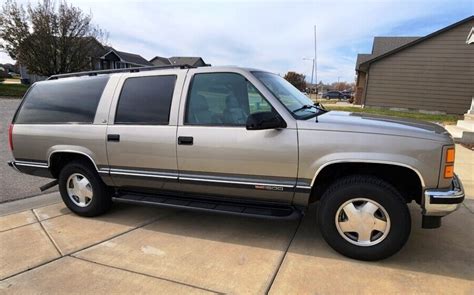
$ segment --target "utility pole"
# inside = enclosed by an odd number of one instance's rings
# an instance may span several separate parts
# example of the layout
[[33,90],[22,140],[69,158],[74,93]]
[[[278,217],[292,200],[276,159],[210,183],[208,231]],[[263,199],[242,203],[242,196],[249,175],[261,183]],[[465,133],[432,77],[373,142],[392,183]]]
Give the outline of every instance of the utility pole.
[[314,55],[313,64],[315,80],[316,88],[316,93],[318,93],[318,85],[317,68],[317,38],[316,29],[316,25],[314,25]]
[[313,84],[313,79],[314,69],[315,61],[314,63],[314,58],[303,58],[303,60],[307,60],[312,61],[312,65],[311,80],[311,84]]

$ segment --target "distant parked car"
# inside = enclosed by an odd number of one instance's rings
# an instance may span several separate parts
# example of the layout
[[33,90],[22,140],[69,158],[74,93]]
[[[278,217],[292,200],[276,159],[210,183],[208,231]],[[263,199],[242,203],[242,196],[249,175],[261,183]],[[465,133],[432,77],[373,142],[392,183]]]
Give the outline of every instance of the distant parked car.
[[338,91],[329,91],[323,94],[323,98],[332,99],[340,99],[344,98],[344,96],[342,92]]
[[343,94],[343,98],[345,99],[349,99],[353,98],[353,93],[350,91],[342,91],[341,93]]

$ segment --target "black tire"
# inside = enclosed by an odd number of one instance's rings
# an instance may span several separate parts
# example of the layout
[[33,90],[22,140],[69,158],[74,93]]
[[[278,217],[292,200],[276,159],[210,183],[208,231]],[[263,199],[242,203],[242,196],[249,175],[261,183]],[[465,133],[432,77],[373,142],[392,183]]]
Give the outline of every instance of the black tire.
[[[372,261],[384,259],[391,256],[400,250],[406,242],[409,236],[411,229],[411,217],[405,200],[397,190],[390,184],[378,178],[371,176],[354,175],[346,177],[337,181],[329,187],[323,195],[318,210],[318,221],[321,232],[324,238],[329,245],[338,252],[348,257],[360,260]],[[388,214],[390,221],[390,228],[384,239],[377,244],[369,246],[364,246],[356,245],[346,240],[338,230],[336,223],[336,216],[339,208],[348,201],[357,198],[363,198],[374,201],[383,207]]]
[[[91,217],[100,215],[108,211],[112,204],[111,196],[109,195],[107,186],[104,183],[92,165],[81,161],[74,161],[65,165],[60,172],[58,180],[59,184],[59,190],[63,201],[71,211],[81,216]],[[87,178],[92,188],[92,197],[86,206],[82,207],[74,203],[74,201],[69,197],[67,189],[67,181],[72,174],[80,174]]]

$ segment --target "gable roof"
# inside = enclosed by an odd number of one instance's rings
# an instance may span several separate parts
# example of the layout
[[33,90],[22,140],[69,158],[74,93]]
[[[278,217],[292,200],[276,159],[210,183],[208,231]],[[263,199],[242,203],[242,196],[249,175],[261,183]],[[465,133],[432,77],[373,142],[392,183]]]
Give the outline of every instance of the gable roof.
[[372,51],[372,55],[375,57],[388,52],[413,41],[420,38],[421,37],[374,37],[374,39]]
[[374,57],[360,64],[358,69],[364,67],[368,67],[372,63],[376,61],[396,53],[407,48],[415,45],[439,35],[454,28],[464,24],[471,21],[474,21],[474,15],[473,15],[439,30],[420,38],[418,38],[404,45],[398,47],[383,54]]
[[205,63],[201,57],[170,57],[169,60],[172,65],[185,65],[196,66],[200,63],[205,64]]
[[361,64],[373,58],[373,55],[371,54],[359,54],[357,55],[356,64],[356,70],[358,70],[360,65]]
[[176,56],[168,58],[163,57],[159,56],[156,56],[150,60],[150,63],[157,66],[164,65],[174,65],[178,66],[187,65],[196,67],[201,66],[209,66],[209,64],[206,64],[204,60],[200,57],[188,57]]
[[168,58],[162,57],[160,56],[156,56],[149,61],[149,62],[153,64],[154,65],[170,65],[171,63]]
[[386,53],[397,48],[413,41],[421,37],[380,37],[378,36],[374,38],[372,49],[372,53],[368,54],[358,54],[356,62],[356,70],[359,70],[361,64],[376,57]]
[[111,47],[106,47],[110,50],[101,57],[104,57],[109,54],[113,53],[118,57],[119,57],[121,61],[132,64],[137,65],[147,66],[151,66],[152,64],[140,55],[121,51],[115,50],[115,49]]
[[120,51],[115,50],[115,51],[123,61],[136,64],[141,65],[149,66],[152,65],[151,63],[141,56],[140,55],[126,52]]

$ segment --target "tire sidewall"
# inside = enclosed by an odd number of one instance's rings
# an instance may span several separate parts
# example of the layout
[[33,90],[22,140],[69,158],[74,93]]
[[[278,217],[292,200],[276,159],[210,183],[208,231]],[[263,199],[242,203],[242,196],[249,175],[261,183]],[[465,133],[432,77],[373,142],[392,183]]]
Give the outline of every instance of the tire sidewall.
[[[80,163],[74,163],[74,162],[65,166],[60,172],[58,180],[60,193],[63,201],[70,210],[79,215],[84,216],[92,216],[100,214],[103,209],[104,203],[104,199],[109,197],[105,188],[105,185],[96,173],[92,172],[89,167]],[[92,188],[93,197],[90,203],[85,207],[81,207],[75,204],[68,195],[67,188],[67,182],[70,176],[75,173],[79,173],[88,179]]]
[[[324,195],[318,211],[318,219],[321,231],[326,241],[337,251],[342,254],[352,258],[366,260],[377,260],[389,257],[398,251],[407,241],[411,228],[411,220],[407,205],[402,197],[395,191],[387,187],[376,185],[372,183],[352,183],[337,187],[337,188]],[[381,205],[387,212],[390,219],[391,226],[388,234],[381,242],[372,246],[358,246],[351,243],[343,238],[337,229],[336,222],[336,214],[341,205],[350,200],[356,198],[364,198],[372,200]]]

